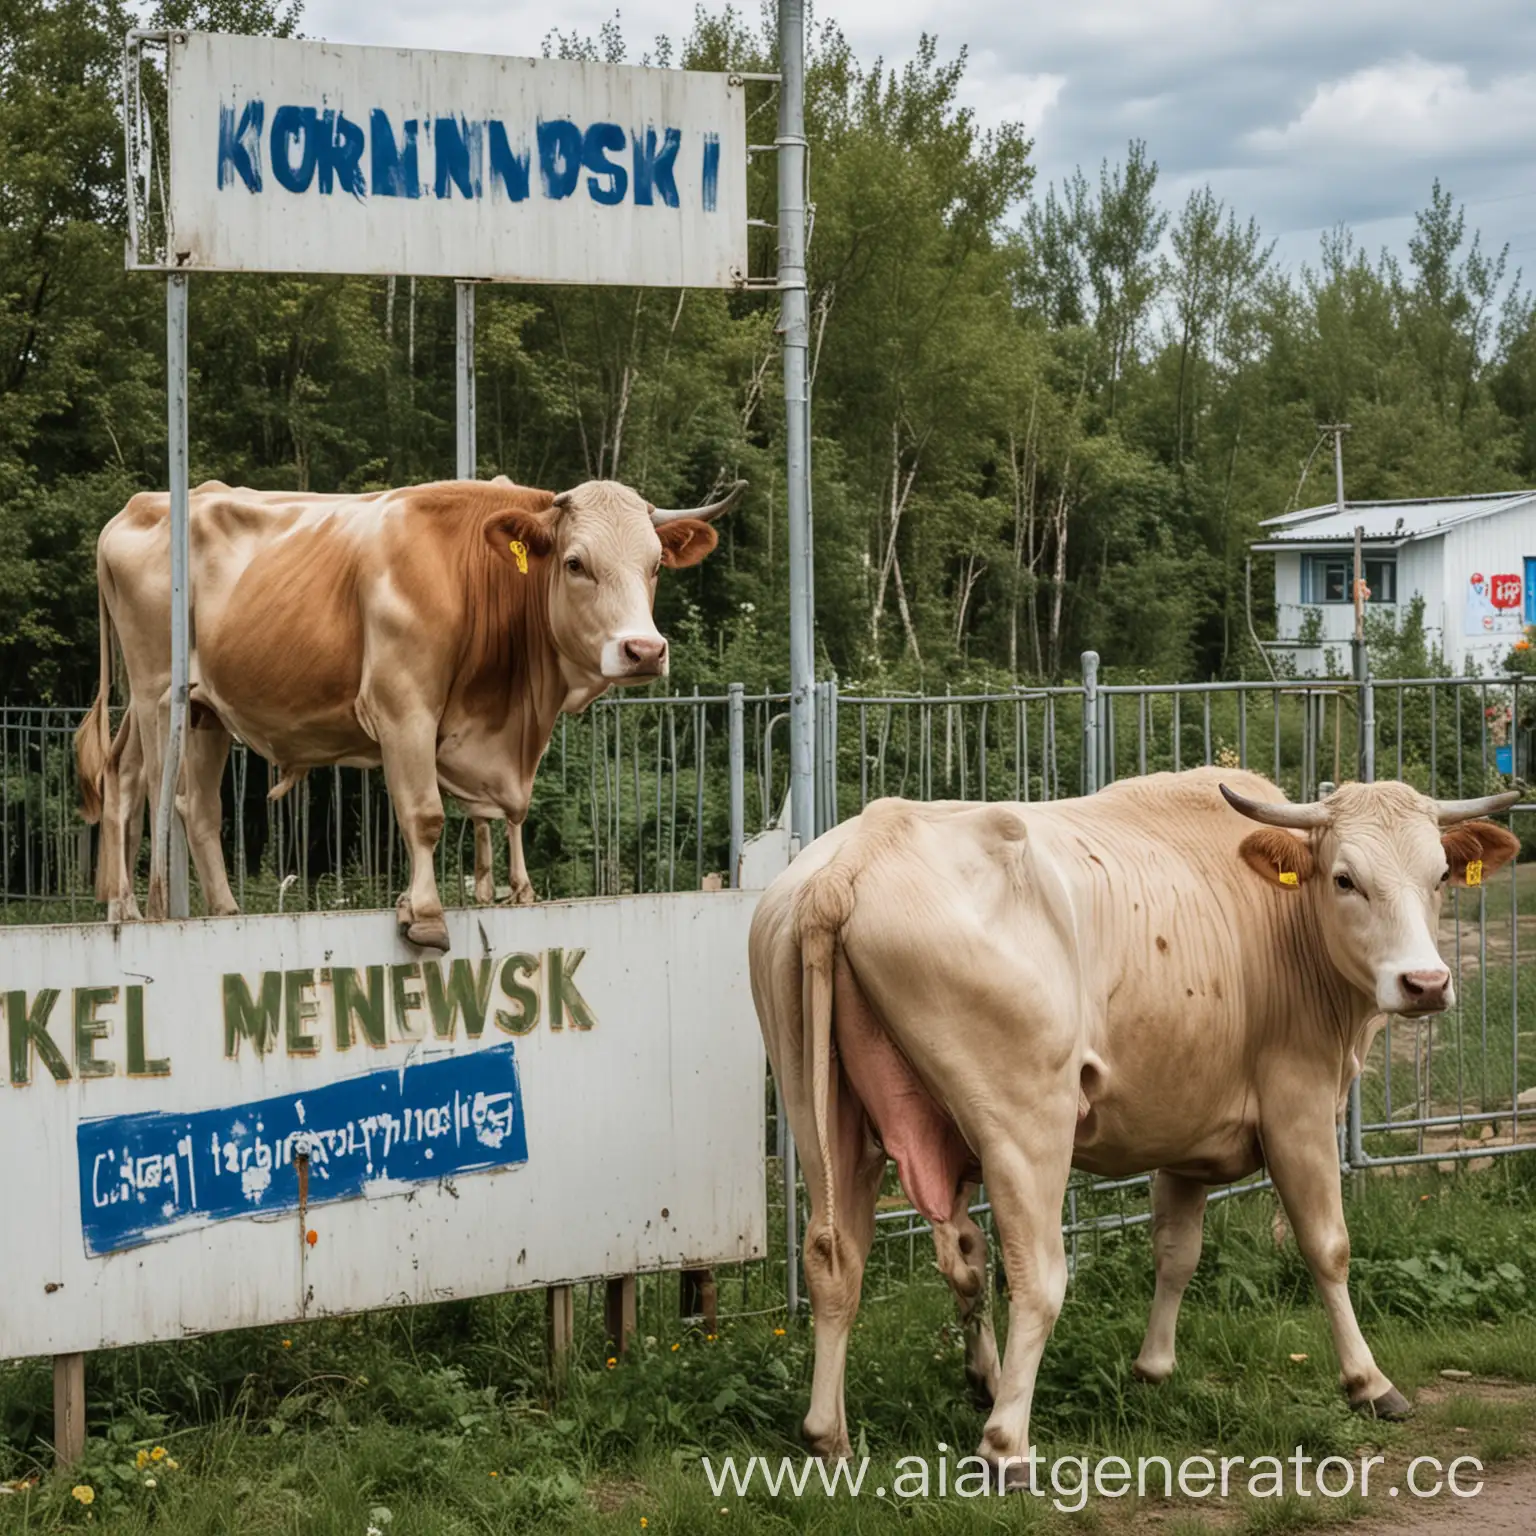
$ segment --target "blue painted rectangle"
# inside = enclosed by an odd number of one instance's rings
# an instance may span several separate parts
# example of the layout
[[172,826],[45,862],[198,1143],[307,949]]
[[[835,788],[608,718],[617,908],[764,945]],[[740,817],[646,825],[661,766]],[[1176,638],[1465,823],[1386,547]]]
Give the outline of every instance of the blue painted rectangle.
[[1513,744],[1496,746],[1496,769],[1498,773],[1505,775],[1512,775],[1514,771],[1513,758]]
[[295,1153],[307,1152],[309,1206],[386,1193],[399,1188],[527,1162],[527,1141],[513,1041],[479,1051],[360,1075],[311,1090],[190,1114],[138,1113],[81,1122],[77,1144],[83,1235],[88,1256],[103,1255],[212,1222],[298,1209],[299,1195]]

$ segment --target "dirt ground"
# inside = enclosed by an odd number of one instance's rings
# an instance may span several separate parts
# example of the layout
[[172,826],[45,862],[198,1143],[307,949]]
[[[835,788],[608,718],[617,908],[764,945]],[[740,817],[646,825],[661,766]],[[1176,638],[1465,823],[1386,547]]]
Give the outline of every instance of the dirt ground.
[[1536,1461],[1525,1461],[1493,1467],[1483,1474],[1483,1489],[1474,1499],[1407,1500],[1386,1519],[1373,1515],[1345,1529],[1363,1536],[1440,1536],[1477,1532],[1479,1536],[1532,1536],[1536,1531]]

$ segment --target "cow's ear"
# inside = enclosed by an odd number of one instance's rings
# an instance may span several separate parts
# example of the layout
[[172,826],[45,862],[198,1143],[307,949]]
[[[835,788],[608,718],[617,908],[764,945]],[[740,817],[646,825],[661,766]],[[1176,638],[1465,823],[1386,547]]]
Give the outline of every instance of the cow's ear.
[[1476,820],[1451,827],[1442,834],[1442,843],[1448,860],[1451,883],[1461,886],[1476,886],[1514,859],[1520,851],[1519,839],[1506,829],[1487,820]]
[[554,547],[556,514],[552,512],[532,512],[525,509],[509,509],[490,518],[485,525],[485,538],[502,557],[524,569],[529,555],[547,555]]
[[664,524],[656,530],[662,545],[664,564],[672,569],[696,566],[715,549],[718,543],[718,534],[711,525],[698,519],[682,518]]
[[1296,889],[1310,879],[1314,871],[1314,859],[1309,843],[1301,837],[1281,828],[1261,827],[1247,835],[1239,847],[1240,855],[1248,865],[1268,883],[1283,888]]

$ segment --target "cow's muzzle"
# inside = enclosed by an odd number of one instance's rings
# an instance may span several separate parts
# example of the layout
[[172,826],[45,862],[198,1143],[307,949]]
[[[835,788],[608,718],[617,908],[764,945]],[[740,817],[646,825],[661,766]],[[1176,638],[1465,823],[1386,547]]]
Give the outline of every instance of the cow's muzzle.
[[1450,1005],[1452,996],[1450,971],[1443,968],[1403,972],[1398,978],[1399,987],[1407,1005],[1399,1011],[1405,1016],[1418,1017],[1444,1012]]
[[631,635],[616,638],[605,645],[602,658],[602,674],[610,683],[639,683],[666,676],[668,671],[668,643],[662,636]]

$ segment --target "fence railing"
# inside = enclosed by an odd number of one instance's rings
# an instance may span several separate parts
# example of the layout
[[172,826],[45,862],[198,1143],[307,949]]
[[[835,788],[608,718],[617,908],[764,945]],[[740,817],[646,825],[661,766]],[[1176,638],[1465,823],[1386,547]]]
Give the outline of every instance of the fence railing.
[[[1090,654],[1079,686],[903,696],[816,686],[816,831],[821,831],[882,795],[1033,802],[1078,795],[1127,777],[1212,763],[1267,775],[1293,799],[1314,799],[1326,783],[1375,776],[1400,778],[1433,795],[1462,797],[1504,787],[1532,765],[1536,688],[1520,678],[1309,679],[1185,684],[1102,681]],[[749,694],[736,684],[720,694],[609,696],[559,726],[542,763],[524,836],[528,865],[541,898],[696,888],[706,873],[732,870],[743,839],[773,822],[787,790],[787,695]],[[1458,1007],[1435,1021],[1388,1020],[1353,1095],[1340,1147],[1347,1165],[1480,1161],[1536,1146],[1536,986],[1519,964],[1536,942],[1536,863],[1448,898],[1440,939],[1456,980]],[[265,798],[276,776],[262,760],[236,746],[225,786],[225,847],[237,896],[248,909],[391,905],[406,862],[378,771],[317,770],[282,802]],[[84,711],[61,708],[0,708],[0,906],[7,921],[88,920],[99,912],[92,898],[93,832],[78,819],[72,737]],[[1066,1226],[1073,1239],[1148,1220],[1144,1180],[1081,1180],[1072,1185]],[[438,859],[444,901],[469,903],[473,876],[473,827],[451,803]],[[880,1236],[911,1251],[927,1224],[895,1199],[877,1214]],[[1536,802],[1514,808],[1513,830],[1536,843]],[[495,838],[496,880],[504,888],[506,839]]]

